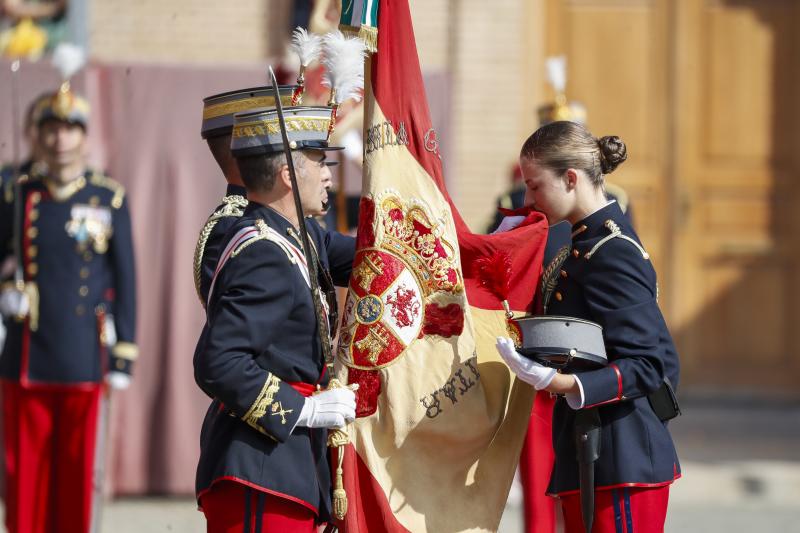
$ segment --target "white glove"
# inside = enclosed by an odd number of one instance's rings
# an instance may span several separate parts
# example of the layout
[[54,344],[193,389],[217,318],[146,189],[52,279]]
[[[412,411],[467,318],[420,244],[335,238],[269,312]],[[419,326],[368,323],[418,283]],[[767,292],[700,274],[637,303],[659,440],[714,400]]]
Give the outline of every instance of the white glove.
[[21,291],[16,288],[7,288],[0,293],[0,313],[5,317],[23,318],[28,315],[30,308],[30,303],[28,295],[23,291]]
[[122,372],[114,371],[110,371],[106,376],[106,381],[113,390],[123,390],[128,389],[131,383],[132,378],[129,374]]
[[311,428],[341,428],[355,419],[355,393],[349,388],[343,387],[323,391],[306,398],[296,425]]
[[496,349],[512,371],[520,379],[533,386],[538,390],[546,388],[552,381],[556,374],[556,370],[542,365],[518,353],[512,340],[505,337],[497,337]]
[[492,234],[500,233],[512,230],[521,224],[525,220],[526,216],[505,216],[502,220],[497,229],[492,232]]

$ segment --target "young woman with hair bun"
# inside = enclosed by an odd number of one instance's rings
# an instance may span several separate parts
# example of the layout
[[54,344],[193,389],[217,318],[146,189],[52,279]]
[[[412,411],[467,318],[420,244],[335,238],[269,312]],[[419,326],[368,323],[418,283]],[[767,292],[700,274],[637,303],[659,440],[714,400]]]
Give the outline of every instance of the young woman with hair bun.
[[572,224],[572,243],[562,248],[545,271],[549,278],[542,281],[544,313],[580,318],[601,324],[609,365],[589,371],[557,372],[519,354],[510,339],[498,338],[497,350],[517,376],[539,390],[546,390],[557,395],[553,413],[553,443],[556,456],[547,493],[561,500],[566,533],[586,531],[581,510],[579,465],[577,460],[576,427],[593,420],[600,433],[598,457],[594,464],[594,495],[593,533],[663,532],[670,484],[681,475],[679,463],[666,421],[678,414],[672,387],[677,386],[679,375],[678,356],[660,310],[655,271],[640,240],[615,201],[606,199],[603,179],[627,159],[626,144],[617,136],[596,138],[580,124],[562,121],[542,126],[525,141],[519,158],[527,189],[525,202],[546,215],[551,225],[566,219]]

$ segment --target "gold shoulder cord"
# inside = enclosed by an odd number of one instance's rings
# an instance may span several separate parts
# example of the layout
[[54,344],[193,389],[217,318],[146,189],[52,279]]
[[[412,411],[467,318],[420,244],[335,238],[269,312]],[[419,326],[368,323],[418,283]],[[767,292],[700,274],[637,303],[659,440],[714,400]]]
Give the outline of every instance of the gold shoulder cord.
[[115,209],[119,209],[122,205],[123,200],[125,193],[125,189],[121,184],[106,176],[97,172],[93,172],[89,180],[92,184],[106,188],[110,190],[114,193],[111,202],[111,206]]
[[243,197],[239,195],[226,196],[222,198],[223,205],[208,218],[199,235],[194,254],[193,261],[193,265],[194,281],[197,295],[205,309],[206,303],[203,299],[201,292],[201,281],[202,261],[207,241],[211,234],[219,219],[226,217],[241,217],[248,201]]
[[566,259],[569,255],[570,249],[570,245],[564,245],[557,253],[546,268],[542,275],[543,312],[547,315],[547,308],[549,301],[558,282],[558,272]]
[[649,259],[649,255],[640,244],[630,237],[623,234],[619,226],[614,221],[609,219],[605,222],[605,226],[611,233],[595,244],[593,248],[583,256],[586,260],[590,259],[597,251],[601,247],[612,239],[615,238],[620,238],[629,242],[635,246],[642,255],[643,259]]

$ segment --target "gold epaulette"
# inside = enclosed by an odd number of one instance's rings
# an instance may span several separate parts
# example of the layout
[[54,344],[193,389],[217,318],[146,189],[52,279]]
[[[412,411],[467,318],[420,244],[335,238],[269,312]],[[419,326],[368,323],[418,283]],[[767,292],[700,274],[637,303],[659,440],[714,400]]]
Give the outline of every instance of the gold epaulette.
[[[28,174],[20,174],[15,181],[12,173],[8,180],[4,180],[3,187],[3,199],[8,205],[14,201],[15,190],[14,192],[15,184],[23,184],[27,182],[30,178]],[[4,167],[2,170],[4,170],[9,167]]]
[[89,180],[91,184],[109,189],[114,193],[111,202],[111,206],[115,209],[119,209],[122,205],[125,193],[124,187],[116,181],[100,173],[95,171],[91,175]]
[[195,287],[198,296],[204,307],[205,303],[201,293],[201,281],[202,261],[208,239],[217,223],[221,218],[230,217],[241,217],[248,201],[243,196],[237,195],[224,196],[222,200],[223,205],[208,218],[199,235],[194,254],[193,267]]
[[615,238],[619,238],[627,241],[634,245],[640,252],[644,259],[649,259],[649,255],[639,243],[634,239],[626,235],[624,235],[618,225],[612,220],[610,219],[605,222],[604,226],[610,231],[610,234],[603,238],[593,246],[591,250],[584,255],[584,258],[588,260],[605,244]]
[[3,185],[3,198],[5,203],[10,204],[14,201],[14,179],[8,179]]

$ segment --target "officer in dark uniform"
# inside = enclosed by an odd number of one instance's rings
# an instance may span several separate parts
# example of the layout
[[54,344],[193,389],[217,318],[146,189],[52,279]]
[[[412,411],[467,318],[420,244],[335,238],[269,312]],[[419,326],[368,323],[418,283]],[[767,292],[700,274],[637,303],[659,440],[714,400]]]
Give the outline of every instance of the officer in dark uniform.
[[67,83],[58,92],[41,101],[34,110],[41,160],[5,190],[0,207],[0,247],[4,259],[13,251],[17,270],[12,280],[3,283],[0,305],[9,332],[0,359],[6,463],[6,524],[10,532],[87,532],[91,524],[92,478],[99,404],[104,377],[114,386],[127,386],[138,351],[135,341],[135,279],[131,226],[124,188],[101,173],[86,167],[84,156],[89,108],[87,100],[71,92]]
[[[331,510],[331,484],[326,445],[327,428],[340,427],[355,418],[355,401],[353,391],[345,387],[314,393],[326,385],[330,377],[325,371],[321,340],[319,334],[291,186],[275,110],[236,115],[231,151],[236,158],[250,200],[243,216],[230,228],[210,289],[207,324],[196,349],[194,363],[196,383],[214,399],[207,412],[201,434],[201,451],[196,480],[197,498],[207,520],[209,532],[231,531],[237,526],[253,532],[284,531],[315,531],[315,525],[328,521]],[[303,211],[319,213],[327,197],[330,172],[326,164],[327,133],[332,111],[327,107],[285,107]],[[320,263],[320,286],[328,288],[333,283],[344,287],[348,281],[355,251],[355,239],[323,230],[315,220],[306,219],[312,248]],[[332,283],[324,283],[329,273]]]
[[[221,203],[208,218],[201,231],[195,249],[193,270],[196,291],[203,306],[207,303],[209,286],[223,245],[223,237],[242,213],[247,204],[246,191],[241,179],[235,160],[230,151],[231,135],[235,113],[257,108],[274,106],[274,93],[272,87],[259,87],[227,92],[204,98],[203,118],[200,135],[205,139],[214,158],[222,171],[228,185]],[[283,104],[288,106],[298,85],[287,85],[279,87]]]
[[678,384],[679,360],[657,302],[656,274],[641,243],[616,201],[608,201],[602,191],[603,177],[626,159],[625,146],[617,137],[594,138],[583,126],[570,122],[555,122],[536,131],[523,145],[520,162],[534,207],[545,213],[551,223],[567,219],[571,224],[571,242],[560,250],[545,271],[543,282],[545,313],[587,319],[601,325],[609,364],[602,369],[573,373],[558,373],[518,354],[509,339],[498,339],[498,350],[519,377],[537,388],[559,394],[553,413],[553,441],[556,457],[547,493],[561,498],[567,533],[583,531],[579,493],[579,469],[576,457],[575,430],[577,421],[596,415],[600,429],[599,457],[595,464],[596,501],[593,532],[621,531],[663,532],[669,486],[681,474],[678,458],[665,421],[676,413],[664,411],[655,400]]

